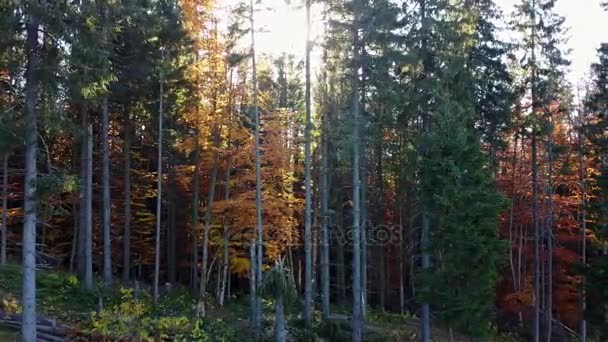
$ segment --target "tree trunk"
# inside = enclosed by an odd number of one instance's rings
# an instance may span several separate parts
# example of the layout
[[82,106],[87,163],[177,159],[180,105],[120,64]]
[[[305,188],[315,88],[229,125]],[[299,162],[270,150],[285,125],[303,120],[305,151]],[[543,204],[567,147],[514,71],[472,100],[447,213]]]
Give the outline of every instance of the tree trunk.
[[[581,194],[581,200],[580,207],[581,212],[580,216],[581,236],[581,264],[586,268],[586,256],[587,252],[586,235],[586,201],[587,203],[585,180],[586,176],[584,147],[583,142],[584,136],[585,112],[581,111],[582,115],[581,126],[578,131],[578,152],[579,174],[579,183]],[[584,314],[586,310],[586,278],[583,276],[581,280],[580,295],[580,308],[581,312],[580,333],[580,342],[586,342],[587,338],[587,326],[585,316]]]
[[103,269],[104,286],[107,288],[111,287],[112,282],[111,239],[111,215],[110,208],[111,204],[110,199],[109,163],[108,128],[109,124],[108,109],[108,98],[106,94],[102,100],[102,132],[101,136],[102,150],[102,213],[103,235],[103,258],[104,262]]
[[7,234],[8,224],[8,171],[9,173],[8,166],[9,153],[5,152],[3,159],[3,164],[2,199],[2,224],[1,228],[2,230],[1,243],[0,264],[5,265],[6,263]]
[[176,251],[176,224],[177,208],[176,183],[175,185],[176,180],[175,169],[173,165],[173,161],[170,159],[169,173],[168,190],[168,214],[167,237],[167,261],[168,279],[169,283],[174,284],[176,283],[177,268]]
[[362,339],[362,307],[361,274],[361,226],[360,221],[361,209],[360,164],[360,151],[359,122],[360,118],[359,107],[359,69],[358,52],[359,46],[358,9],[355,9],[353,24],[353,48],[352,93],[352,100],[353,130],[352,134],[353,156],[352,175],[353,197],[353,205],[352,242],[353,246],[352,251],[352,257],[353,277],[352,282],[353,296],[352,319],[352,342],[360,342]]
[[[254,14],[255,12],[254,5],[254,1],[250,0],[250,18],[251,44],[252,74],[253,102],[253,110],[255,134],[255,148],[254,152],[255,158],[256,201],[256,215],[257,237],[256,270],[256,289],[260,288],[262,279],[263,249],[262,203],[261,178],[260,132],[260,117],[258,107],[258,89],[256,63],[255,36]],[[261,328],[261,298],[256,295],[256,301],[255,310],[256,314],[254,327],[257,335]]]
[[[220,306],[224,306],[225,297],[227,282],[229,275],[230,270],[229,266],[230,262],[229,249],[229,229],[228,222],[224,222],[223,241],[223,268],[222,275],[220,292],[219,294],[218,303]],[[227,201],[230,199],[230,180],[231,176],[230,173],[231,169],[230,162],[231,164],[230,156],[228,156],[227,161],[225,176],[224,193],[224,200]],[[229,129],[227,140],[227,149],[230,150],[231,146],[230,130]]]
[[199,283],[198,280],[198,242],[197,244],[200,220],[199,216],[200,210],[200,173],[199,169],[200,159],[200,148],[199,137],[200,131],[198,127],[199,125],[197,120],[197,125],[195,141],[194,171],[193,178],[193,200],[192,205],[193,209],[192,224],[192,238],[193,248],[191,277],[192,275],[192,288],[196,289]]
[[[312,287],[312,212],[311,167],[311,132],[312,128],[311,113],[311,96],[310,63],[310,52],[311,48],[310,37],[310,12],[311,0],[305,0],[307,29],[306,38],[306,48],[305,95],[305,109],[306,113],[305,132],[305,215],[304,219],[305,223],[304,232],[305,266],[304,295],[304,317],[307,328],[310,328],[312,324],[312,312],[313,308]],[[277,340],[280,334],[277,331]]]
[[126,107],[123,114],[124,116],[124,151],[124,201],[124,224],[123,247],[123,266],[122,279],[124,283],[128,282],[130,278],[131,258],[131,174],[131,127],[128,109]]
[[164,76],[161,70],[160,76],[159,93],[159,106],[158,129],[158,151],[157,160],[158,164],[157,169],[157,191],[156,214],[156,228],[155,265],[153,291],[153,300],[155,305],[158,301],[159,291],[160,255],[161,222],[162,202],[162,148],[163,126],[163,110]]
[[547,245],[547,268],[546,299],[545,313],[546,317],[546,341],[551,342],[552,334],[553,316],[552,312],[553,306],[553,127],[551,126],[549,134],[547,147],[549,168],[548,173],[548,210],[546,222],[546,229],[544,233]]
[[39,25],[37,16],[28,13],[26,28],[27,32],[26,43],[27,62],[25,92],[25,123],[26,127],[25,136],[26,147],[25,156],[26,172],[24,186],[24,213],[23,238],[22,320],[21,334],[24,342],[36,342],[36,328],[36,226],[37,216],[36,209],[37,201],[36,197],[37,175],[36,157],[37,151],[37,139],[38,135],[36,105],[37,99],[38,77],[37,72],[39,61],[38,55],[39,51],[38,34]]
[[[112,268],[111,229],[111,219],[110,182],[109,159],[109,138],[108,133],[109,125],[108,102],[108,95],[107,93],[102,96],[102,106],[101,110],[102,114],[101,144],[102,152],[102,208],[103,240],[103,259],[104,261],[103,268],[104,287],[109,288],[112,283]],[[109,16],[107,4],[102,4],[102,14],[104,23],[102,25],[104,44],[109,44],[108,34]],[[106,65],[106,72],[109,72],[109,60],[104,62]],[[109,58],[109,47],[105,46],[108,50],[108,60]]]
[[208,281],[208,276],[207,272],[208,264],[209,235],[211,227],[211,221],[212,207],[215,195],[215,190],[217,178],[219,159],[217,149],[219,145],[219,129],[217,126],[214,130],[214,145],[215,149],[213,153],[213,164],[210,183],[209,185],[207,203],[205,213],[205,224],[203,238],[202,255],[201,276],[200,299],[203,311],[203,318],[205,315],[205,309],[204,311],[206,289]]
[[[362,317],[365,317],[368,301],[368,294],[369,292],[367,287],[368,279],[367,265],[368,254],[367,229],[372,228],[367,226],[368,221],[367,216],[368,209],[367,202],[368,183],[367,176],[368,175],[367,160],[365,150],[365,143],[359,143],[363,146],[363,150],[361,154],[361,171],[362,176],[360,178],[361,205],[360,224],[361,254],[360,258],[361,268],[361,313]],[[359,127],[364,127],[360,122]],[[364,92],[362,91],[361,96],[363,97]]]
[[276,299],[275,308],[275,322],[276,326],[275,337],[276,337],[275,342],[285,342],[287,339],[285,321],[284,304],[283,295],[279,294]]
[[256,339],[259,335],[259,332],[257,322],[258,318],[257,307],[258,302],[257,297],[257,284],[256,277],[257,273],[256,266],[257,262],[256,253],[256,241],[252,240],[250,244],[250,308],[251,312],[250,323],[252,328],[253,328]]
[[[540,236],[538,218],[538,178],[537,155],[537,144],[536,127],[532,126],[532,143],[531,141],[532,156],[532,220],[534,232],[534,301],[533,324],[533,338],[534,342],[540,342],[540,250]],[[532,72],[531,89],[532,115],[536,115],[537,102],[536,99],[536,58],[535,53],[536,45],[535,41],[536,29],[536,1],[532,0],[531,17],[532,21],[531,30],[532,28],[531,54]]]
[[322,137],[321,184],[321,216],[322,214],[320,251],[321,283],[322,311],[322,315],[324,319],[328,319],[330,314],[330,288],[329,239],[328,232],[330,221],[328,204],[329,200],[329,171],[328,164],[329,152],[328,143],[329,135],[327,113],[325,113],[323,119],[324,121]]
[[[429,237],[430,233],[430,227],[428,206],[423,199],[421,206],[422,221],[420,238],[421,260],[421,267],[423,272],[427,272],[431,269],[430,241]],[[420,9],[422,37],[421,47],[423,56],[423,78],[425,79],[429,77],[432,65],[431,65],[427,43],[429,32],[426,11],[426,4],[427,0],[420,0]],[[424,342],[430,342],[431,337],[430,306],[428,302],[421,303],[421,340]],[[428,137],[430,122],[428,108],[423,108],[422,113],[422,134]],[[422,146],[422,156],[426,158],[428,146]]]
[[87,198],[88,156],[88,109],[86,104],[82,103],[80,108],[81,116],[81,121],[82,137],[80,149],[81,158],[80,163],[80,181],[79,206],[79,232],[77,254],[77,267],[78,273],[83,279],[85,276],[86,262],[85,252],[87,223],[86,216]]
[[92,125],[89,123],[87,130],[87,138],[86,177],[85,194],[84,225],[85,229],[84,236],[85,282],[85,288],[89,291],[93,291],[93,262],[92,239],[92,199],[93,177],[93,134]]

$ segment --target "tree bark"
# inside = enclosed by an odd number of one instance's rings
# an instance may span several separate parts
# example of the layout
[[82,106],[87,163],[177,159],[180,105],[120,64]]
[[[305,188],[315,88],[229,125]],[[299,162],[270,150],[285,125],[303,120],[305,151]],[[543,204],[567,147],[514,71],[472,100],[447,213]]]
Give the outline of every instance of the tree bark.
[[193,198],[192,205],[193,209],[192,224],[192,241],[193,245],[192,264],[192,288],[196,289],[198,285],[198,241],[198,236],[200,220],[199,213],[200,215],[200,173],[199,169],[200,159],[200,150],[199,135],[200,133],[198,119],[197,124],[195,142],[195,147],[193,183]]
[[208,264],[209,235],[211,227],[211,221],[212,207],[215,195],[215,190],[217,178],[219,159],[217,149],[219,146],[219,128],[215,126],[214,133],[214,145],[215,149],[213,153],[213,164],[210,183],[209,185],[207,203],[205,213],[205,224],[203,236],[202,256],[201,275],[200,299],[203,311],[203,318],[205,315],[205,297],[208,280],[208,276],[207,272]]
[[352,101],[353,129],[352,133],[353,163],[352,167],[353,205],[352,242],[353,246],[352,251],[352,266],[353,278],[352,282],[353,296],[352,319],[352,342],[360,342],[362,339],[362,312],[361,269],[361,227],[360,218],[361,212],[360,161],[360,150],[359,122],[360,118],[359,107],[359,67],[358,54],[359,44],[358,9],[355,9],[353,23],[353,40],[352,95]]
[[[159,85],[159,106],[158,129],[158,143],[157,189],[156,216],[156,232],[155,261],[154,281],[153,288],[153,299],[155,305],[157,303],[159,295],[159,284],[160,262],[160,250],[161,228],[162,197],[162,148],[163,126],[163,105],[164,83],[164,76],[161,70]],[[163,60],[164,62],[164,55]]]
[[305,0],[306,12],[306,23],[307,28],[306,39],[305,57],[306,61],[305,82],[305,112],[306,117],[305,128],[305,215],[304,219],[305,223],[304,232],[305,266],[304,295],[304,318],[307,327],[310,328],[312,324],[312,312],[313,308],[312,287],[312,213],[311,164],[311,132],[312,128],[311,113],[311,91],[310,68],[310,52],[311,48],[310,37],[310,14],[311,0]]
[[[108,99],[107,93],[102,96],[102,106],[101,110],[102,114],[101,144],[102,152],[102,208],[103,240],[103,270],[104,286],[107,288],[111,287],[112,281],[112,260],[111,237],[111,212],[110,189],[109,151],[109,138],[108,134],[109,126]],[[107,4],[102,3],[102,14],[104,23],[102,25],[104,44],[108,45],[108,34],[109,16]],[[105,61],[106,67],[106,72],[109,73],[109,60]],[[108,60],[109,58],[109,47],[105,46],[108,51]]]
[[111,237],[111,213],[109,170],[109,164],[108,127],[109,123],[108,112],[108,99],[107,95],[102,98],[102,134],[101,138],[102,148],[102,211],[103,237],[103,261],[104,259],[103,270],[104,286],[107,288],[111,287],[112,282]]
[[[260,118],[258,106],[258,91],[256,61],[255,36],[254,13],[254,1],[250,0],[250,14],[251,48],[252,70],[253,106],[253,110],[255,134],[255,148],[254,146],[255,164],[256,196],[256,215],[257,237],[256,270],[256,289],[260,288],[262,279],[263,249],[262,203],[261,178],[260,132]],[[254,329],[259,336],[261,327],[261,298],[256,295],[256,302],[255,309],[256,315],[254,323]]]
[[130,278],[131,258],[131,174],[131,127],[128,109],[126,107],[123,114],[123,119],[125,127],[124,130],[124,164],[124,222],[123,247],[123,264],[122,279],[124,283],[128,282]]
[[177,204],[175,172],[175,167],[174,169],[172,158],[170,158],[168,181],[168,209],[167,240],[167,261],[168,279],[169,283],[174,284],[176,283],[177,268],[176,251],[176,226]]
[[552,335],[553,315],[552,311],[553,307],[553,157],[553,132],[552,121],[548,122],[551,126],[548,135],[548,141],[547,148],[549,168],[548,173],[548,210],[546,222],[545,238],[547,245],[547,266],[546,303],[545,307],[546,323],[546,341],[551,342]]
[[25,75],[26,79],[25,90],[25,123],[26,127],[25,136],[26,147],[25,156],[26,171],[24,189],[23,259],[22,308],[22,325],[21,334],[24,342],[33,342],[37,340],[36,327],[36,227],[37,217],[36,208],[37,202],[36,195],[37,181],[36,183],[37,171],[36,161],[38,132],[37,128],[37,117],[36,108],[38,88],[38,76],[37,72],[39,61],[38,53],[39,48],[38,37],[39,22],[36,16],[28,13],[26,28],[27,34],[26,41],[27,65]]
[[[584,144],[583,143],[584,137],[585,112],[581,111],[582,115],[581,126],[578,131],[578,152],[579,174],[579,183],[581,194],[580,213],[581,239],[581,264],[586,268],[586,256],[587,252],[586,235],[586,209],[587,197],[585,182],[586,175],[585,164]],[[581,280],[580,295],[581,320],[580,325],[580,338],[581,342],[586,342],[587,338],[587,326],[584,313],[585,313],[587,304],[586,301],[586,279],[584,275]]]
[[275,308],[275,312],[276,330],[275,332],[276,342],[286,342],[287,338],[285,323],[284,302],[282,294],[279,294],[276,299]]
[[[423,200],[421,205],[422,219],[420,239],[421,259],[421,267],[423,272],[427,272],[431,269],[430,241],[429,237],[430,233],[429,212],[427,203]],[[429,33],[428,22],[426,11],[426,6],[427,0],[420,0],[420,10],[422,37],[421,47],[423,56],[423,79],[427,79],[430,74],[432,65],[431,65],[427,43]],[[421,303],[421,340],[424,342],[430,342],[431,337],[430,306],[428,302]],[[425,137],[429,135],[430,118],[429,117],[430,113],[427,112],[428,108],[423,108],[422,113],[422,133]],[[428,146],[422,146],[422,156],[426,158]]]
[[77,270],[80,277],[85,277],[86,262],[85,251],[87,222],[86,218],[87,196],[87,180],[88,166],[87,162],[88,156],[88,110],[87,106],[84,102],[80,105],[82,137],[80,151],[81,156],[80,161],[80,182],[79,205],[79,232],[77,254]]
[[329,169],[328,165],[329,151],[328,145],[329,133],[327,113],[323,115],[323,121],[322,146],[321,185],[321,213],[322,217],[320,250],[321,284],[322,310],[322,315],[324,319],[328,319],[330,314],[330,287],[329,242],[328,230],[330,222],[328,202],[329,202]]
[[89,123],[87,130],[87,137],[86,178],[85,193],[84,224],[83,222],[85,228],[84,233],[85,276],[85,288],[89,291],[93,291],[93,262],[92,239],[92,201],[93,173],[93,134],[92,125]]

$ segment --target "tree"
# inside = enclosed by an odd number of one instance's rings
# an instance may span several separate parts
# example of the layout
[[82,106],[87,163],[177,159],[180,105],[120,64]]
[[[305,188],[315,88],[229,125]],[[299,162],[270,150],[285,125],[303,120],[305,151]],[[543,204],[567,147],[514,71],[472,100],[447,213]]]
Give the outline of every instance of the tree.
[[[560,85],[564,74],[563,67],[569,63],[564,59],[560,45],[564,41],[562,37],[564,18],[557,15],[553,12],[554,0],[524,0],[516,6],[515,19],[513,23],[513,29],[521,34],[519,48],[526,54],[521,63],[526,76],[522,81],[522,88],[529,90],[530,104],[530,115],[529,119],[531,132],[532,162],[532,222],[534,229],[535,254],[534,259],[534,294],[533,337],[535,341],[541,340],[541,276],[541,260],[542,238],[540,229],[539,204],[538,160],[537,155],[538,136],[542,129],[543,113],[547,113],[549,105],[558,99],[561,92]],[[551,328],[552,324],[548,324],[547,338],[551,338]],[[551,308],[546,312],[551,312]],[[549,317],[549,322],[553,321]]]
[[[252,89],[252,109],[254,121],[254,147],[255,169],[255,182],[256,224],[256,232],[257,236],[256,240],[257,248],[255,255],[256,259],[255,267],[256,277],[256,289],[259,289],[262,279],[263,249],[262,201],[261,166],[260,137],[260,114],[258,108],[258,86],[255,43],[255,28],[254,17],[255,9],[253,0],[250,0],[249,16],[251,43],[250,49],[251,57]],[[259,335],[261,327],[261,300],[257,294],[254,311],[255,316],[253,320],[255,332]]]
[[305,295],[304,304],[304,317],[307,325],[310,329],[312,322],[313,301],[312,294],[312,194],[311,174],[312,172],[311,155],[311,132],[312,128],[311,111],[311,91],[310,68],[310,56],[312,45],[310,38],[311,23],[310,14],[311,0],[305,0],[306,14],[306,22],[307,29],[305,55],[306,72],[305,93],[306,112],[305,131],[305,218],[304,246],[305,252],[305,280],[304,291]]
[[[102,204],[103,240],[103,256],[104,260],[103,273],[104,283],[106,287],[111,287],[112,281],[111,219],[110,187],[109,152],[109,138],[108,134],[109,124],[109,112],[108,95],[106,91],[101,100],[102,124],[101,134],[102,162]],[[109,12],[109,4],[102,0],[100,4],[101,9],[102,33],[104,49],[106,51],[110,51],[109,44],[110,40],[108,27],[110,23]],[[105,73],[110,73],[109,61],[110,60],[109,55],[106,59]],[[110,53],[106,52],[106,56]]]
[[499,214],[503,209],[504,199],[494,188],[491,169],[487,168],[488,162],[479,145],[479,137],[472,129],[470,116],[455,104],[446,103],[443,107],[446,111],[434,112],[435,120],[429,142],[430,150],[426,158],[422,161],[423,193],[430,206],[430,213],[433,218],[430,237],[434,262],[432,273],[427,274],[423,279],[429,282],[426,300],[433,304],[438,316],[452,329],[477,337],[488,336],[499,266],[504,259],[507,244],[498,237],[497,230]]
[[[153,297],[154,303],[156,304],[158,300],[159,292],[160,257],[161,222],[162,198],[162,158],[163,120],[164,83],[163,65],[159,72],[159,95],[158,126],[158,133],[157,178],[157,191],[156,214],[156,232],[155,263]],[[164,60],[164,51],[163,53],[163,62]]]
[[359,127],[360,123],[359,100],[359,71],[360,67],[359,54],[360,45],[359,36],[359,15],[357,6],[362,5],[358,2],[354,2],[354,8],[352,28],[352,67],[351,72],[352,82],[351,86],[352,98],[351,110],[353,119],[352,138],[352,178],[353,192],[352,199],[353,204],[352,213],[352,241],[353,247],[352,251],[353,257],[352,267],[353,271],[352,282],[353,301],[352,310],[352,341],[357,342],[362,341],[362,328],[363,322],[361,280],[361,215],[361,203],[360,198],[361,194],[360,187],[361,183],[360,176],[360,136]]
[[279,260],[275,262],[275,265],[266,272],[260,290],[260,295],[266,296],[275,300],[275,341],[279,342],[283,342],[287,341],[287,335],[285,317],[285,312],[286,306],[294,302],[297,298],[295,287],[292,281],[289,270],[285,267],[283,258],[279,258]]
[[38,77],[39,57],[39,44],[38,40],[39,22],[37,15],[37,8],[28,5],[26,21],[26,46],[27,60],[25,94],[25,133],[26,151],[25,160],[26,168],[25,185],[23,239],[23,270],[22,303],[23,307],[21,333],[23,340],[27,342],[34,342],[37,338],[36,327],[37,323],[36,314],[36,223],[37,219],[36,204],[37,165],[36,164],[38,131],[37,126],[37,115],[36,110],[39,81]]

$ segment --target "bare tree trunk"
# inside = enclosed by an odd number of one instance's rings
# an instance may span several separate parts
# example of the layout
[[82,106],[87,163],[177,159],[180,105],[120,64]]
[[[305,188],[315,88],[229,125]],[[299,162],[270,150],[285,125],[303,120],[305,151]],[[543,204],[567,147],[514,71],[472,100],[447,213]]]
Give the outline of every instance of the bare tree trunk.
[[38,79],[37,70],[39,62],[38,52],[39,48],[38,37],[39,22],[36,16],[28,13],[26,28],[27,33],[26,42],[26,51],[28,60],[26,69],[25,100],[25,120],[26,128],[25,135],[26,147],[25,156],[26,172],[24,186],[24,210],[23,243],[22,314],[22,325],[21,334],[24,342],[35,342],[37,338],[36,329],[36,225],[37,217],[36,208],[37,202],[36,198],[37,174],[36,158],[37,150],[37,115],[36,110]]
[[86,162],[87,166],[86,175],[84,219],[84,239],[85,279],[85,288],[89,291],[93,291],[93,262],[92,239],[92,201],[93,175],[93,134],[92,125],[89,123],[87,130],[87,153]]
[[546,240],[548,253],[547,258],[547,265],[546,304],[545,310],[546,320],[546,328],[547,330],[546,341],[551,342],[552,335],[553,315],[552,311],[553,307],[553,178],[553,131],[552,122],[548,122],[551,125],[549,134],[547,147],[549,167],[548,174],[548,210],[546,222],[545,236]]
[[352,98],[353,130],[352,135],[353,157],[352,173],[353,199],[353,217],[352,230],[353,278],[352,282],[353,296],[352,319],[352,342],[360,342],[362,339],[362,311],[361,266],[361,221],[360,223],[361,207],[360,152],[359,119],[360,121],[359,104],[359,67],[358,54],[359,44],[358,9],[355,9],[353,23],[353,53]]
[[205,297],[208,280],[207,272],[208,264],[209,234],[211,226],[211,222],[212,206],[215,195],[215,190],[218,170],[219,158],[217,150],[219,143],[219,129],[217,126],[214,130],[214,145],[215,149],[213,153],[213,165],[208,192],[207,204],[205,212],[205,224],[203,238],[202,255],[201,276],[200,299],[203,311],[203,317],[205,317]]
[[312,128],[311,113],[311,96],[310,63],[310,52],[311,48],[310,37],[310,12],[311,0],[305,0],[306,12],[307,31],[306,42],[306,63],[305,100],[306,121],[305,124],[305,219],[304,238],[305,260],[304,301],[304,317],[307,328],[310,328],[312,324],[312,312],[313,308],[312,287],[312,215],[311,164],[311,132]]
[[329,175],[328,160],[329,156],[328,139],[328,120],[326,112],[324,118],[324,124],[322,136],[322,145],[321,186],[321,213],[322,217],[321,234],[321,241],[320,245],[321,249],[320,263],[321,271],[321,286],[322,308],[322,314],[324,319],[328,319],[330,314],[330,280],[329,257],[329,241],[328,232],[330,220],[329,215],[328,200],[329,202]]
[[[361,263],[361,314],[364,319],[368,303],[368,290],[367,286],[368,280],[368,274],[367,270],[368,258],[367,225],[368,221],[367,216],[367,196],[368,182],[367,178],[368,174],[367,167],[367,160],[365,150],[365,143],[359,143],[363,146],[361,154],[361,184],[360,190],[361,194],[361,213],[360,217],[361,257],[360,255]],[[359,127],[363,127],[363,124],[359,123]],[[364,93],[362,92],[362,98]]]
[[80,161],[80,181],[79,206],[79,232],[77,254],[77,270],[80,277],[85,277],[86,260],[85,253],[87,222],[86,218],[87,198],[87,178],[88,166],[87,162],[88,158],[88,109],[86,104],[82,103],[80,108],[81,116],[81,128],[83,133],[81,142],[80,151],[81,156]]
[[[427,203],[423,200],[421,205],[422,219],[421,233],[420,237],[421,261],[421,267],[424,272],[428,272],[431,267],[431,256],[429,251],[430,247],[430,231],[429,212]],[[425,79],[429,77],[431,67],[428,56],[428,50],[427,41],[429,33],[428,22],[426,10],[426,0],[420,0],[420,9],[421,23],[423,35],[421,45],[424,60],[423,63],[423,76]],[[430,306],[428,302],[421,303],[421,341],[426,342],[430,342],[431,337]],[[431,114],[427,112],[428,108],[423,108],[422,117],[423,135],[427,136],[429,133],[430,120],[429,116]],[[427,154],[428,146],[422,146],[422,154],[424,158]]]
[[128,282],[130,278],[131,258],[131,174],[131,127],[128,109],[125,107],[123,120],[125,125],[124,132],[124,182],[124,223],[123,246],[123,264],[122,279],[124,283]]
[[[586,176],[584,146],[583,142],[584,136],[585,112],[581,111],[582,115],[581,126],[578,131],[578,152],[579,174],[579,183],[581,194],[581,202],[580,207],[581,212],[580,216],[581,236],[581,262],[584,268],[586,265],[586,256],[587,252],[586,235],[586,212],[587,198],[585,180]],[[586,279],[584,275],[581,280],[580,297],[581,318],[580,327],[580,342],[587,342],[587,326],[585,317],[586,305]]]
[[[256,289],[260,288],[262,279],[263,247],[262,205],[261,176],[260,134],[260,118],[258,106],[258,89],[256,63],[255,34],[254,15],[255,11],[254,6],[254,1],[250,0],[250,18],[251,44],[252,74],[253,102],[253,110],[255,134],[255,148],[254,152],[255,158],[256,199],[256,214],[257,236],[256,271]],[[259,336],[261,326],[261,299],[256,293],[254,329]]]
[[111,240],[111,225],[110,198],[109,165],[108,127],[109,123],[108,112],[108,100],[107,95],[102,98],[102,134],[101,138],[102,148],[102,211],[103,237],[103,257],[104,263],[103,270],[104,286],[107,288],[111,287],[112,281]]
[[154,281],[153,288],[153,299],[155,305],[158,301],[159,291],[160,255],[161,222],[162,200],[162,148],[163,126],[163,112],[164,76],[161,70],[160,76],[159,93],[159,107],[158,130],[158,143],[157,190],[156,215],[156,232],[155,261]]
[[[229,227],[227,222],[224,222],[223,241],[223,268],[222,275],[220,292],[219,294],[218,303],[220,306],[224,306],[225,297],[227,282],[229,275],[230,270],[229,266],[230,262],[229,249]],[[232,162],[228,156],[227,161],[225,176],[224,195],[224,200],[227,201],[230,199],[230,180],[231,176],[230,174],[231,168],[230,163]],[[231,145],[230,132],[229,130],[227,140],[227,149],[230,150]]]
[[275,308],[275,321],[276,329],[275,333],[276,337],[275,342],[285,342],[287,339],[285,321],[284,304],[283,295],[279,294],[276,299]]
[[257,273],[256,266],[257,262],[256,253],[256,241],[252,239],[250,246],[250,307],[251,313],[250,322],[251,326],[254,330],[255,337],[257,338],[259,335],[259,328],[256,321],[258,320],[257,303],[257,283],[256,279]]
[[2,226],[1,247],[0,264],[5,265],[6,263],[7,234],[8,224],[8,188],[8,163],[9,153],[5,152],[3,159],[3,164],[2,199]]
[[176,260],[176,226],[177,204],[175,177],[176,177],[172,159],[171,157],[170,160],[168,182],[168,213],[167,236],[167,261],[168,279],[169,283],[174,284],[176,283],[176,267],[177,269]]
[[[534,230],[534,302],[533,325],[533,338],[534,342],[540,342],[540,275],[540,236],[538,218],[538,178],[537,155],[537,144],[536,127],[532,127],[532,207],[532,218]],[[532,5],[531,12],[533,25],[531,25],[532,29],[532,40],[531,44],[532,54],[531,58],[533,66],[532,70],[531,91],[532,111],[535,116],[537,105],[536,96],[536,60],[535,51],[536,45],[535,41],[536,27],[536,1],[532,0]]]
[[[108,134],[109,126],[108,101],[108,95],[107,93],[102,96],[102,127],[101,131],[102,165],[102,208],[103,240],[103,258],[104,262],[103,269],[104,286],[107,288],[111,286],[112,280],[111,221],[110,182],[109,159],[109,138]],[[107,4],[102,4],[102,14],[104,22],[102,25],[104,44],[108,44],[108,34],[109,16]],[[109,72],[109,60],[104,62],[106,65],[106,72]],[[108,60],[109,58],[109,47],[105,46],[108,51]]]
[[193,245],[192,258],[192,268],[191,272],[192,282],[192,288],[196,289],[198,285],[198,243],[197,243],[200,221],[199,215],[200,211],[200,199],[199,195],[200,189],[200,173],[199,169],[200,159],[200,148],[199,137],[200,131],[198,127],[199,125],[197,120],[197,125],[195,141],[194,171],[193,178],[193,200],[192,204],[193,208],[192,225],[192,241]]

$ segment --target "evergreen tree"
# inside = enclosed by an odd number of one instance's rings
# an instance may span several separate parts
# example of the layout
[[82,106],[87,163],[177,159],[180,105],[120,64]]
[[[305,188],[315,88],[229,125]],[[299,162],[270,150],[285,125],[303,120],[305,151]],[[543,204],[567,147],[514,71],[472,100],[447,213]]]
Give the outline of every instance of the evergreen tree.
[[590,226],[599,240],[597,244],[591,246],[585,272],[586,299],[588,303],[585,314],[591,326],[595,328],[597,337],[604,340],[608,335],[608,330],[605,325],[606,317],[608,317],[608,293],[604,285],[607,281],[608,267],[608,135],[608,44],[604,43],[598,50],[599,62],[592,64],[592,72],[593,80],[585,102],[585,107],[588,124],[584,127],[585,135],[590,143],[589,149],[591,160],[597,172],[591,182],[589,198],[589,221],[595,223]]
[[423,186],[421,190],[430,205],[431,223],[431,246],[434,264],[431,272],[424,277],[429,282],[426,300],[432,303],[438,316],[450,327],[473,336],[482,337],[488,335],[493,315],[493,303],[500,262],[505,258],[506,244],[499,239],[497,231],[498,215],[504,208],[504,198],[494,189],[492,171],[488,167],[487,157],[482,153],[477,132],[473,131],[470,124],[471,118],[466,109],[454,102],[443,104],[443,110],[433,113],[435,118],[432,132],[429,138],[430,152],[422,162],[422,174]]

